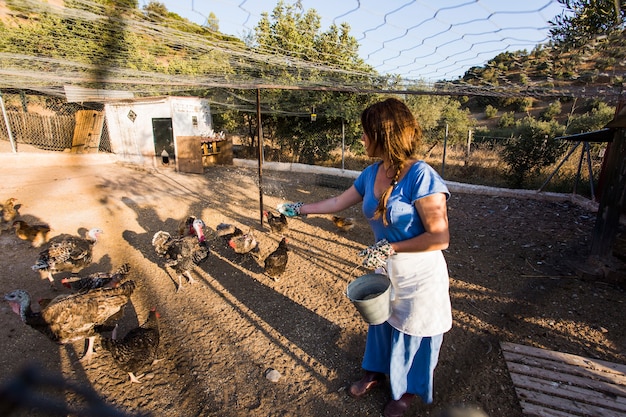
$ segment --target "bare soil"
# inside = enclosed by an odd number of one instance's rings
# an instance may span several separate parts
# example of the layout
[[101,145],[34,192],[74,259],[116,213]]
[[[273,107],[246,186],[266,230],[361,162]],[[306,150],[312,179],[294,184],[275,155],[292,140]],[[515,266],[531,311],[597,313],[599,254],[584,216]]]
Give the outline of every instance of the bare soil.
[[[263,259],[281,240],[261,220],[257,170],[230,166],[208,167],[203,175],[181,174],[167,168],[143,169],[118,163],[68,162],[62,154],[52,163],[45,157],[4,154],[0,200],[17,197],[20,215],[29,222],[47,222],[53,227],[51,235],[82,232],[94,226],[105,230],[94,250],[94,263],[81,273],[108,271],[127,261],[132,266],[129,278],[139,284],[120,324],[121,334],[144,320],[153,305],[160,312],[162,328],[159,355],[163,360],[146,369],[142,384],[133,384],[96,342],[96,358],[88,365],[78,361],[84,347],[82,342],[60,346],[23,324],[4,302],[0,304],[0,383],[9,383],[28,364],[95,391],[108,403],[124,413],[159,416],[379,416],[390,397],[387,386],[358,401],[346,395],[345,386],[361,376],[360,364],[367,327],[344,293],[348,283],[363,272],[356,252],[372,242],[372,235],[357,206],[342,214],[357,218],[359,224],[349,232],[338,232],[327,215],[290,220],[286,234],[291,249],[287,271],[277,282],[263,274]],[[454,193],[449,201],[451,244],[445,255],[449,265],[454,328],[446,334],[435,376],[435,401],[433,405],[414,404],[406,416],[433,416],[441,408],[458,403],[475,404],[492,416],[519,417],[523,415],[499,345],[506,341],[626,364],[625,292],[617,286],[584,278],[579,272],[588,255],[595,214],[571,203]],[[210,258],[195,271],[197,284],[184,286],[177,294],[174,281],[151,246],[151,238],[158,229],[176,233],[178,222],[189,214],[205,220],[211,248]],[[31,268],[39,251],[6,230],[0,236],[0,293],[23,287],[36,299],[53,297],[68,290],[53,291]],[[272,209],[282,201],[311,201],[336,194],[340,190],[316,185],[315,174],[263,171],[263,208]],[[260,244],[257,255],[237,255],[213,232],[222,221],[254,232]],[[81,394],[33,387],[36,392],[76,408],[85,404]],[[10,413],[14,416],[51,416],[50,409],[29,398],[27,405]],[[274,383],[264,376],[268,368],[278,371],[282,377]]]

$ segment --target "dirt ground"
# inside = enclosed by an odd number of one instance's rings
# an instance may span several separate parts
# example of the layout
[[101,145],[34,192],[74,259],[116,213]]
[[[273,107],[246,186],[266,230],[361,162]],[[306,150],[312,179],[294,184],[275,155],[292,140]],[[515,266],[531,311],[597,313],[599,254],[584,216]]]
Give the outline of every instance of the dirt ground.
[[[260,197],[256,169],[229,166],[207,167],[204,175],[184,174],[165,168],[145,170],[116,162],[100,163],[71,159],[18,156],[4,152],[0,200],[16,196],[20,215],[29,222],[48,222],[53,228],[51,236],[99,227],[105,231],[94,249],[94,263],[81,273],[113,270],[126,261],[132,266],[129,278],[139,284],[120,324],[122,334],[144,320],[153,305],[161,315],[160,362],[146,369],[142,384],[132,384],[97,342],[95,359],[88,365],[77,361],[85,346],[81,342],[60,346],[23,324],[5,302],[0,303],[0,383],[9,383],[28,364],[96,391],[106,402],[126,414],[173,417],[206,416],[379,416],[390,395],[387,386],[358,401],[346,395],[345,386],[362,375],[360,366],[367,326],[345,295],[346,285],[365,270],[358,268],[358,251],[372,242],[372,234],[357,207],[342,213],[359,221],[352,231],[339,233],[327,215],[290,220],[286,234],[291,249],[286,273],[276,282],[263,274],[262,260],[281,240],[260,219]],[[506,341],[626,364],[625,293],[616,286],[583,278],[577,272],[587,257],[596,214],[571,203],[456,193],[449,200],[451,244],[445,254],[449,267],[454,320],[453,330],[446,334],[435,376],[435,401],[433,405],[414,404],[406,416],[433,416],[441,408],[457,403],[476,404],[493,417],[523,416],[498,343]],[[210,258],[195,271],[197,284],[185,285],[177,294],[174,282],[151,247],[151,238],[157,230],[175,232],[180,219],[193,214],[206,221],[211,250]],[[39,251],[9,232],[0,234],[0,293],[20,288],[28,290],[34,299],[52,297],[67,290],[52,291],[31,268]],[[263,171],[263,208],[272,209],[282,201],[310,201],[339,193],[337,189],[316,185],[315,174]],[[214,233],[217,225],[224,222],[252,230],[260,244],[257,256],[236,254]],[[41,394],[79,408],[85,403],[79,394],[35,388]],[[51,413],[31,399],[28,407],[12,412],[11,416],[45,416]],[[269,368],[282,375],[275,383],[264,376]]]

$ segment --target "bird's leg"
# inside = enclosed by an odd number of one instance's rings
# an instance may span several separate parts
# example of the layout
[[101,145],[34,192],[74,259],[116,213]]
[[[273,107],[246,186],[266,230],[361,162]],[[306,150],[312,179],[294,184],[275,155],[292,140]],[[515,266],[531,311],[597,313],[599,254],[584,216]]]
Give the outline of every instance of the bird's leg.
[[80,360],[81,362],[85,362],[88,364],[90,363],[94,353],[94,344],[95,336],[92,336],[88,338],[88,346],[83,356]]
[[182,274],[177,274],[178,278],[178,285],[176,291],[177,292],[179,292],[182,286]]
[[140,379],[139,378],[135,376],[133,372],[128,372],[130,379],[131,383],[141,383]]
[[191,275],[190,271],[185,271],[184,273],[185,275],[188,279],[189,284],[195,284],[196,281],[195,280]]
[[59,290],[58,289],[56,285],[56,283],[50,270],[48,270],[47,273],[47,277],[49,281],[51,289],[55,291]]

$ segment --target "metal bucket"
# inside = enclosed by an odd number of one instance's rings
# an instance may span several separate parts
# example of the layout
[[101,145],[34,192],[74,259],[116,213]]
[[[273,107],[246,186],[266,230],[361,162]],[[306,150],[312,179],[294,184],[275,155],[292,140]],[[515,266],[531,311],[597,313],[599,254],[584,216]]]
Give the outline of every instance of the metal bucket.
[[348,284],[346,292],[347,296],[355,306],[363,318],[367,323],[375,325],[385,322],[391,316],[391,306],[390,302],[391,292],[391,283],[388,277],[383,274],[372,273],[361,276]]

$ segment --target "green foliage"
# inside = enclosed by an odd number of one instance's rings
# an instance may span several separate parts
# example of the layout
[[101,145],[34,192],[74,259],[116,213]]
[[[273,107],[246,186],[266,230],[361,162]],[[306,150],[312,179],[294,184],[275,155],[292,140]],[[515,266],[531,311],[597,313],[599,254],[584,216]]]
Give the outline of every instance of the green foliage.
[[528,116],[518,122],[515,128],[513,137],[505,144],[504,159],[509,166],[510,179],[513,186],[517,187],[521,186],[528,175],[535,173],[542,168],[553,164],[564,152],[564,142],[554,139],[564,133],[564,127],[554,121],[546,122],[537,120]]
[[452,145],[465,142],[468,131],[475,124],[474,120],[470,118],[469,110],[461,108],[461,102],[451,97],[431,95],[411,95],[403,98],[416,117],[422,128],[424,135],[424,143],[430,147],[438,143],[443,143],[446,125],[448,125],[448,144]]
[[602,129],[605,125],[613,119],[615,112],[615,108],[608,105],[602,102],[598,102],[592,110],[581,115],[576,115],[571,117],[567,128],[567,134],[575,134],[589,132]]
[[[349,147],[360,138],[359,121],[360,113],[373,98],[368,95],[337,92],[313,91],[272,90],[264,92],[265,101],[273,103],[268,111],[273,115],[265,119],[263,127],[275,135],[273,139],[280,148],[292,154],[295,162],[313,163],[325,160],[336,147],[341,139],[342,121],[346,132],[346,143]],[[358,42],[349,33],[350,28],[346,23],[339,26],[332,24],[326,32],[320,31],[320,17],[313,8],[305,12],[299,2],[290,6],[279,0],[271,15],[264,12],[255,29],[254,45],[261,45],[269,51],[280,51],[282,56],[291,57],[302,64],[291,65],[287,58],[282,69],[276,70],[276,64],[271,69],[260,66],[255,71],[269,82],[294,84],[303,79],[324,83],[324,79],[316,69],[316,63],[330,64],[337,67],[369,73],[374,73],[358,56]],[[313,122],[309,119],[314,108],[318,119]],[[356,75],[345,75],[347,81]]]
[[515,125],[515,121],[514,112],[506,112],[501,115],[501,116],[498,123],[498,127],[501,128],[509,128],[514,126]]
[[541,114],[540,116],[543,121],[547,121],[554,120],[554,118],[558,116],[562,111],[562,107],[561,103],[558,99],[557,101],[550,103],[547,107]]
[[612,32],[619,31],[624,28],[623,22],[626,18],[626,3],[613,0],[557,0],[564,8],[563,12],[551,21],[550,35],[555,44],[566,49],[582,47],[599,35],[606,35]]
[[487,105],[485,108],[485,114],[488,119],[492,119],[496,117],[497,117],[498,109],[495,107],[491,105]]

